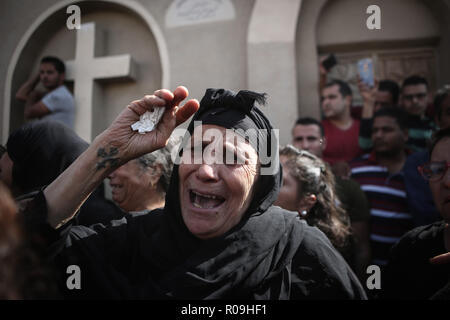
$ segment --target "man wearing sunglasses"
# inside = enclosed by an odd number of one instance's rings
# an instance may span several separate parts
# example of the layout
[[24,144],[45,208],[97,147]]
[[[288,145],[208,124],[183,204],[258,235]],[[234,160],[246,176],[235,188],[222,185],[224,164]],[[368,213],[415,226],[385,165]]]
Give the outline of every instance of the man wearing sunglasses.
[[390,299],[450,299],[450,179],[450,127],[437,132],[430,150],[430,161],[417,168],[423,177],[429,184],[435,205],[443,220],[424,226],[416,228],[409,232],[392,248],[388,265],[382,277],[382,284],[383,296]]

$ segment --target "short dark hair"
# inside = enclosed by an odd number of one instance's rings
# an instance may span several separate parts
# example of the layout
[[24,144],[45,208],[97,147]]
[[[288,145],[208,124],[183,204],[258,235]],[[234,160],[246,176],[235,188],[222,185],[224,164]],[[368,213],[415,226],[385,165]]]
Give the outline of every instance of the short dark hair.
[[392,96],[394,106],[398,104],[399,95],[400,91],[399,85],[394,81],[390,80],[382,80],[379,82],[378,89],[380,91],[382,91],[389,92]]
[[350,96],[352,97],[352,91],[350,87],[347,82],[341,80],[335,79],[333,79],[326,84],[324,88],[327,88],[336,85],[339,87],[339,91],[340,93],[343,97]]
[[435,113],[440,121],[441,117],[442,109],[442,104],[447,97],[450,93],[450,85],[445,85],[440,89],[438,90],[435,96],[433,104],[435,109]]
[[294,127],[297,125],[314,125],[319,126],[322,137],[324,136],[324,129],[322,124],[321,123],[321,122],[314,118],[310,117],[302,117],[298,119],[297,120]]
[[52,56],[45,56],[47,57],[43,57],[40,62],[41,64],[45,63],[49,63],[53,65],[58,72],[59,73],[65,73],[65,65],[63,61],[56,57]]
[[444,138],[449,137],[450,137],[450,127],[447,128],[438,130],[438,131],[434,133],[431,144],[429,149],[429,153],[431,157],[431,155],[434,149],[438,142]]
[[380,109],[376,112],[375,113],[373,118],[375,121],[375,118],[384,116],[394,118],[401,129],[408,129],[408,125],[409,123],[408,119],[408,115],[404,109],[396,107],[388,107]]
[[403,81],[402,87],[402,91],[407,86],[423,84],[425,85],[428,90],[429,86],[429,85],[427,80],[423,77],[416,75],[414,75],[407,78]]

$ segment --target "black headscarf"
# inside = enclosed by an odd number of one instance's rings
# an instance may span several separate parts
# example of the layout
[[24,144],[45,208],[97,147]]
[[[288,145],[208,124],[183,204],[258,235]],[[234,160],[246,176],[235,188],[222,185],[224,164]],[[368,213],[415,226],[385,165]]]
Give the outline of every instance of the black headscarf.
[[24,125],[10,134],[7,144],[7,151],[13,163],[13,173],[12,171],[13,184],[23,193],[28,193],[49,184],[54,180],[88,147],[88,143],[83,140],[78,136],[69,128],[55,121],[35,121]]
[[[35,121],[27,123],[10,134],[7,143],[7,152],[13,162],[12,175],[13,188],[19,192],[16,196],[26,196],[31,192],[38,190],[48,185],[75,161],[78,156],[88,148],[89,144],[78,136],[72,129],[56,121],[45,120],[47,121]],[[123,214],[114,204],[106,200],[104,196],[104,187],[102,183],[92,194],[82,207],[75,221],[79,224],[88,225],[100,222],[106,223],[113,219],[121,218]]]

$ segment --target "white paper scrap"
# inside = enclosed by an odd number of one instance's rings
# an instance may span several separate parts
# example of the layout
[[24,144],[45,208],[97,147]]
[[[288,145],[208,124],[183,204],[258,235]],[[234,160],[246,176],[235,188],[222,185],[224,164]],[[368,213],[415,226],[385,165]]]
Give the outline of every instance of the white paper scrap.
[[137,131],[141,134],[152,131],[160,120],[164,112],[165,108],[163,107],[154,107],[153,111],[146,111],[145,113],[140,116],[140,120],[131,125],[131,127],[133,131]]

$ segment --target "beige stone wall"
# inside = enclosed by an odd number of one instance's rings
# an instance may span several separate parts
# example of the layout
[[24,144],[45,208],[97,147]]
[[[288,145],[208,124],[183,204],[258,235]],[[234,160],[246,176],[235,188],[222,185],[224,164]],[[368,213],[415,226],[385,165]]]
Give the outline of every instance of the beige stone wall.
[[[329,1],[324,8],[319,18],[320,22],[317,26],[317,42],[319,46],[375,41],[405,40],[427,38],[435,37],[439,35],[439,27],[437,21],[423,1],[419,0],[381,0],[377,1],[369,0],[341,0],[337,1]],[[381,10],[381,30],[369,30],[366,26],[366,20],[369,15],[366,12],[366,8],[372,4],[377,4]]]
[[[235,90],[246,88],[246,44],[248,23],[254,1],[231,1],[235,10],[235,19],[178,27],[167,28],[165,24],[165,14],[172,1],[164,0],[136,0],[152,15],[162,32],[167,48],[169,65],[168,76],[172,90],[179,85],[185,85],[190,90],[191,96],[200,99],[208,87],[223,87]],[[128,102],[161,87],[162,73],[159,54],[156,46],[154,37],[140,18],[118,6],[112,6],[98,1],[84,9],[85,3],[81,2],[82,23],[94,20],[106,30],[105,55],[131,53],[138,65],[138,77],[136,82],[113,82],[100,84],[102,106],[94,114],[94,134],[102,131]],[[0,28],[11,30],[3,44],[0,56],[0,98],[4,101],[5,75],[14,50],[30,25],[52,5],[58,1],[5,0],[0,2]],[[74,32],[65,28],[65,20],[69,15],[59,12],[60,19],[53,19],[53,23],[49,23],[47,38],[35,39],[33,44],[26,48],[27,56],[18,67],[12,83],[12,93],[29,75],[30,70],[37,70],[38,61],[41,56],[50,53],[60,56],[65,59],[73,59],[75,40]],[[22,107],[13,101],[11,128],[19,126],[21,122]],[[7,137],[2,137],[3,143]]]
[[[109,82],[100,84],[102,107],[96,109],[100,114],[95,115],[95,133],[101,131],[117,114],[127,102],[159,87],[163,78],[167,77],[170,89],[182,84],[188,87],[193,97],[200,98],[207,87],[223,87],[236,90],[246,88],[268,92],[276,109],[268,112],[274,121],[276,127],[282,128],[281,144],[289,142],[289,131],[297,115],[319,116],[318,73],[318,54],[334,48],[345,51],[360,50],[362,46],[384,44],[383,50],[396,42],[409,44],[418,39],[439,39],[435,45],[437,86],[450,82],[450,21],[450,0],[427,1],[419,0],[380,0],[376,2],[382,7],[382,31],[369,31],[364,27],[366,16],[363,9],[372,1],[366,0],[283,0],[279,2],[268,0],[231,0],[235,11],[234,19],[176,27],[166,27],[165,16],[172,0],[133,0],[155,19],[167,49],[167,57],[161,57],[155,41],[155,35],[149,32],[147,24],[137,15],[106,5],[107,1],[99,2],[81,16],[98,21],[107,31],[105,53],[109,55],[131,53],[140,66],[136,82]],[[2,49],[0,53],[0,115],[3,116],[4,104],[6,73],[14,51],[31,24],[51,6],[61,2],[56,0],[1,0],[0,5],[0,27],[2,31]],[[73,58],[75,36],[64,28],[67,14],[63,13],[45,26],[46,35],[33,39],[26,48],[27,56],[22,58],[12,80],[12,91],[16,90],[37,64],[38,57],[47,53],[53,53],[68,59]],[[21,122],[21,106],[13,105],[11,127],[17,127]],[[167,74],[162,70],[161,59],[167,59],[168,65]],[[0,132],[3,131],[3,118],[0,122]],[[2,143],[7,138],[3,134]]]

